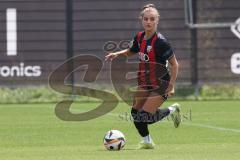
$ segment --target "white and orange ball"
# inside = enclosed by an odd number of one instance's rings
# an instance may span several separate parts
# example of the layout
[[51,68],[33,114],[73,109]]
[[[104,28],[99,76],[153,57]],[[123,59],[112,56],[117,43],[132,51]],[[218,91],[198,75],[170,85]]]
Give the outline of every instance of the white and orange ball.
[[107,150],[114,151],[121,150],[124,146],[126,142],[124,134],[118,130],[111,130],[107,132],[104,137],[103,141],[104,145]]

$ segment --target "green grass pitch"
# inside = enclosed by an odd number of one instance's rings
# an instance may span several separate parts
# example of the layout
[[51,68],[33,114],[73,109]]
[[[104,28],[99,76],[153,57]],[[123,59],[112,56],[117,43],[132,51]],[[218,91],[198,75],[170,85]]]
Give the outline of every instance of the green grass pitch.
[[[163,121],[150,126],[150,131],[157,148],[153,150],[136,150],[137,143],[141,140],[129,118],[129,106],[123,103],[119,103],[118,107],[110,113],[99,118],[84,122],[66,122],[58,119],[54,113],[55,104],[30,104],[8,105],[0,105],[0,159],[4,160],[97,160],[101,159],[108,160],[134,160],[132,159],[158,160],[240,160],[240,101],[178,101],[182,106],[183,118],[183,122],[179,129],[175,129],[172,122],[166,119]],[[123,150],[119,151],[106,151],[102,143],[102,140],[105,133],[112,129],[118,129],[124,133],[127,141]],[[77,113],[88,110],[97,106],[97,103],[85,103],[79,104],[75,103],[71,108],[72,113]],[[163,107],[167,106],[174,102],[168,100]]]

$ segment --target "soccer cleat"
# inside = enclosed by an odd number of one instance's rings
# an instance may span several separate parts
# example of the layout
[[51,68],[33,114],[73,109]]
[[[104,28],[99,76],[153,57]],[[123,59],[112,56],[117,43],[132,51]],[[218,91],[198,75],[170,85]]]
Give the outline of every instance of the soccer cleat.
[[171,106],[175,108],[175,111],[170,115],[174,123],[175,128],[178,128],[182,120],[181,118],[181,114],[180,111],[181,113],[180,105],[177,103],[175,103]]
[[142,141],[138,144],[138,148],[136,149],[154,149],[155,145],[152,141],[152,143],[144,143],[144,141]]

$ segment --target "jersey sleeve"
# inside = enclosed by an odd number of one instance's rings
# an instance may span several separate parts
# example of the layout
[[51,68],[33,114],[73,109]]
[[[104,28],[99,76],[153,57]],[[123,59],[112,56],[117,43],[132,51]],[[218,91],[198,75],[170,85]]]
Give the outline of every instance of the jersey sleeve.
[[174,53],[172,48],[170,44],[167,40],[163,39],[165,40],[158,40],[155,47],[156,47],[157,54],[160,56],[161,60],[162,61],[166,61],[170,59],[170,58],[174,56]]
[[140,50],[139,45],[137,40],[137,36],[136,35],[132,41],[131,41],[129,45],[129,49],[131,52],[138,53]]

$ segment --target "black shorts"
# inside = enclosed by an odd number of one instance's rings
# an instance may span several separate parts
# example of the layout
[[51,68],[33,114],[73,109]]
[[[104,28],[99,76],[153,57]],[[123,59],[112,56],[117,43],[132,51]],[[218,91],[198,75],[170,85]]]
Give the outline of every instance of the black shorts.
[[152,92],[157,93],[157,94],[162,96],[164,100],[164,101],[168,99],[168,96],[165,91],[166,91],[167,87],[169,86],[167,85],[159,87],[161,86],[150,86],[152,85],[145,86],[147,85],[143,86],[145,85],[139,85],[139,87],[149,92]]

